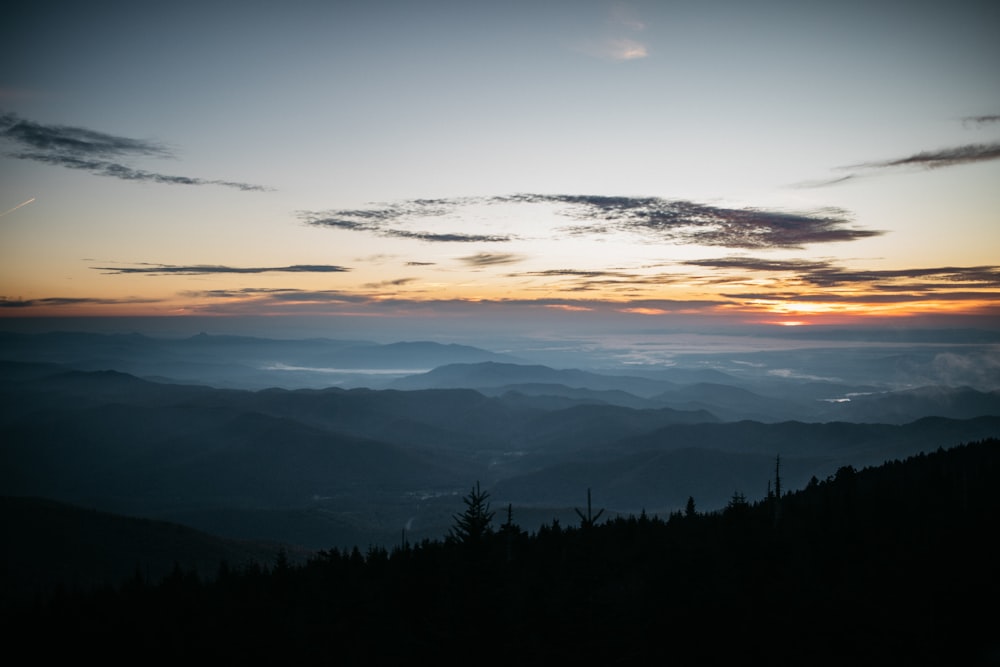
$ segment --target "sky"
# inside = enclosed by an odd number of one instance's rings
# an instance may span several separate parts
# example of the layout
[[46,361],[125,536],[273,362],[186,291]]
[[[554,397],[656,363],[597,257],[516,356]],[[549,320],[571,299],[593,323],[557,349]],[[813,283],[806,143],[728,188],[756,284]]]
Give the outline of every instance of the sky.
[[49,2],[41,0],[6,9],[0,55],[0,326],[36,318],[157,317],[165,321],[312,322],[318,333],[413,329],[442,332],[508,330],[570,336],[589,329],[713,331],[741,327],[1000,327],[1000,3],[963,0],[945,2],[607,2],[575,1],[442,2]]

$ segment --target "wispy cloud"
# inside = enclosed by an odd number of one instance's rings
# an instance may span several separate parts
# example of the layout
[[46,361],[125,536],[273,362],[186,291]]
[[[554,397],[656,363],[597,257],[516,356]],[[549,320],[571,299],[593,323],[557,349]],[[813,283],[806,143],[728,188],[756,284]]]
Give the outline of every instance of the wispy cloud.
[[984,115],[967,117],[963,119],[963,124],[971,124],[979,126],[995,123],[1000,123],[1000,114],[995,114],[991,115]]
[[536,287],[524,287],[525,290],[549,291],[554,287],[561,292],[601,292],[619,298],[641,297],[649,286],[657,287],[682,281],[691,282],[689,277],[672,274],[648,274],[640,271],[551,269],[549,270],[518,272],[507,276],[517,278],[536,278],[551,279]]
[[416,278],[400,278],[398,279],[388,280],[365,284],[365,287],[371,289],[377,289],[398,287],[407,285],[416,281]]
[[524,317],[540,310],[549,311],[584,312],[612,314],[625,312],[639,314],[688,313],[721,308],[727,305],[727,300],[693,300],[637,299],[626,303],[584,298],[494,299],[415,299],[382,295],[377,296],[326,291],[284,290],[252,292],[248,290],[230,291],[209,291],[184,293],[188,297],[209,300],[192,308],[199,312],[246,313],[350,314],[371,317],[413,316],[434,317],[455,315],[468,316],[470,312],[518,313]]
[[479,253],[474,255],[458,258],[463,262],[470,266],[481,267],[515,263],[523,260],[522,258],[514,254],[498,253]]
[[792,212],[750,208],[735,209],[705,205],[690,201],[643,197],[586,195],[556,195],[523,193],[505,196],[406,201],[368,209],[298,213],[307,224],[425,241],[502,242],[518,240],[518,236],[470,234],[462,231],[418,232],[406,229],[432,217],[437,225],[464,224],[456,213],[464,207],[502,205],[558,207],[553,224],[547,229],[539,227],[535,231],[540,237],[591,236],[630,233],[658,242],[739,248],[799,248],[809,244],[854,240],[880,235],[881,231],[854,228],[846,211],[834,208],[811,212]]
[[603,29],[604,34],[599,38],[583,42],[577,45],[578,50],[590,56],[606,60],[625,61],[642,59],[649,56],[649,49],[646,43],[637,38],[637,34],[645,30],[646,25],[629,6],[620,3],[613,6],[609,17]]
[[799,248],[807,244],[852,240],[880,235],[880,231],[852,229],[848,225],[850,221],[846,210],[831,208],[815,212],[787,212],[750,208],[736,209],[711,206],[683,200],[668,200],[652,197],[518,195],[509,199],[530,202],[564,203],[572,207],[569,215],[579,221],[566,229],[573,234],[634,233],[672,243],[741,248]]
[[476,234],[458,231],[452,232],[435,232],[406,229],[402,227],[410,220],[444,216],[460,206],[472,203],[470,199],[452,199],[448,200],[409,200],[386,206],[369,209],[336,210],[320,211],[300,211],[297,216],[308,225],[370,233],[383,237],[409,239],[430,242],[470,243],[475,242],[506,242],[514,239],[511,235]]
[[25,206],[34,202],[37,198],[32,197],[0,213],[0,217],[3,217]]
[[749,257],[727,257],[684,261],[683,265],[711,268],[775,272],[798,272],[807,273],[811,271],[822,271],[830,268],[830,263],[825,261],[805,260],[778,260]]
[[250,306],[254,304],[292,304],[296,305],[307,304],[317,305],[336,304],[351,304],[366,303],[370,301],[370,296],[356,294],[335,290],[306,290],[291,288],[244,288],[240,289],[229,289],[190,291],[181,292],[181,296],[189,298],[233,301]]
[[805,292],[775,293],[738,293],[722,294],[727,298],[750,301],[763,301],[793,303],[856,304],[906,304],[930,301],[940,302],[944,301],[967,302],[997,301],[1000,292],[930,292],[910,291],[890,294],[852,293]]
[[997,159],[1000,158],[1000,143],[974,144],[917,153],[906,157],[880,161],[868,162],[846,167],[844,169],[867,168],[875,169],[910,166],[936,168]]
[[131,266],[97,266],[89,268],[102,271],[110,275],[135,274],[158,275],[197,275],[220,274],[254,274],[280,272],[285,273],[325,273],[348,272],[349,268],[332,265],[297,265],[270,267],[236,267],[220,265],[181,265],[149,264],[142,263]]
[[83,297],[50,297],[34,299],[28,299],[0,297],[0,308],[11,309],[49,307],[60,307],[104,305],[147,304],[157,303],[161,300],[142,298],[128,298],[118,299]]
[[881,270],[848,269],[823,260],[772,260],[749,257],[728,257],[730,258],[688,260],[682,265],[725,270],[743,270],[755,273],[778,273],[793,274],[799,284],[825,288],[848,286],[863,287],[869,290],[892,290],[951,291],[961,288],[1000,288],[1000,266],[944,267],[927,267]]
[[74,126],[46,125],[23,119],[12,113],[0,112],[0,138],[17,147],[9,155],[15,158],[86,171],[92,174],[129,181],[139,181],[183,185],[216,185],[247,191],[262,191],[271,189],[264,186],[225,180],[163,174],[134,168],[120,162],[117,158],[138,157],[174,158],[173,151],[160,142],[118,136]]
[[[892,171],[909,168],[924,169],[935,169],[1000,159],[1000,141],[991,143],[981,143],[919,152],[903,157],[864,162],[836,168],[843,171],[851,170],[848,174],[827,179],[799,182],[793,187],[810,188],[831,186]],[[984,116],[982,122],[993,122],[992,117]]]
[[629,38],[615,38],[603,41],[592,49],[592,53],[608,59],[619,61],[627,61],[645,58],[649,55],[647,46],[643,43]]

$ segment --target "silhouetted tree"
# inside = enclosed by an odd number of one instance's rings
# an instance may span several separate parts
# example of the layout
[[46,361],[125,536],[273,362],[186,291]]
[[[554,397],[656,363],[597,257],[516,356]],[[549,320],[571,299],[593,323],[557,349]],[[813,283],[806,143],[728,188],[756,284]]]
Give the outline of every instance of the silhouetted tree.
[[685,516],[690,517],[694,517],[696,514],[696,509],[695,502],[693,496],[689,496],[685,508]]
[[510,562],[513,556],[513,543],[515,539],[520,536],[521,530],[519,526],[513,522],[512,509],[512,504],[508,502],[507,515],[506,521],[501,525],[500,532],[504,539],[505,556],[507,561]]
[[725,507],[723,514],[728,517],[733,518],[743,516],[749,511],[750,505],[743,493],[739,491],[735,491]]
[[576,512],[581,519],[581,527],[585,529],[591,528],[595,525],[598,518],[600,517],[604,510],[600,509],[595,516],[592,512],[591,497],[591,491],[588,487],[587,494],[587,512],[585,516],[580,509],[574,508]]
[[781,503],[782,497],[780,471],[780,454],[776,455],[775,472],[775,492],[773,500],[773,522],[775,526],[777,526],[781,512]]
[[456,524],[450,529],[449,540],[468,545],[480,544],[485,537],[492,533],[491,522],[495,513],[490,510],[489,493],[481,490],[478,480],[468,495],[463,497],[466,508],[462,514],[453,516]]

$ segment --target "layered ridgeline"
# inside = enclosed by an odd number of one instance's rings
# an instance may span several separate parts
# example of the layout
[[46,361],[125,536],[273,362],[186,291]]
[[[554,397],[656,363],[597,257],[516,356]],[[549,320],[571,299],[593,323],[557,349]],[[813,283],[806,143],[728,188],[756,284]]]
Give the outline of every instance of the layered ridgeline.
[[[969,443],[859,470],[846,466],[798,491],[785,492],[782,459],[775,459],[768,496],[753,502],[736,492],[719,511],[701,512],[694,502],[664,518],[645,514],[608,517],[599,497],[577,508],[573,523],[548,522],[532,532],[524,529],[511,507],[497,507],[479,484],[467,489],[445,537],[382,548],[325,549],[297,558],[279,551],[270,562],[220,561],[214,576],[206,576],[179,555],[171,573],[152,578],[139,560],[131,576],[95,589],[68,587],[0,608],[12,650],[28,648],[53,658],[91,654],[133,660],[155,653],[158,659],[292,662],[310,664],[567,664],[723,664],[769,662],[818,665],[870,664],[991,665],[1000,654],[994,601],[1000,590],[996,570],[1000,549],[993,530],[1000,518],[1000,497],[995,491],[1000,468],[1000,439]],[[52,563],[59,553],[68,570],[86,568],[90,552],[78,550],[80,538],[102,526],[125,520],[45,506],[48,516],[32,528],[27,522],[10,523],[7,572],[16,575],[25,561],[9,561],[12,552]],[[136,535],[159,547],[167,534],[186,548],[198,543],[174,526],[153,523],[136,532],[132,519],[118,535],[105,533],[109,561],[120,550],[136,556]],[[59,533],[52,514],[71,517],[78,529]]]
[[[479,480],[497,503],[514,507],[524,527],[536,527],[555,518],[572,521],[584,490],[591,488],[611,516],[643,512],[664,517],[694,499],[703,510],[722,509],[736,492],[754,500],[765,496],[775,459],[781,457],[785,489],[799,489],[846,466],[862,467],[1000,435],[1000,394],[981,387],[939,385],[903,386],[834,382],[774,373],[740,377],[702,366],[629,372],[555,368],[463,346],[415,343],[385,345],[320,340],[295,342],[208,336],[166,340],[135,336],[58,335],[30,336],[3,334],[5,361],[0,363],[0,495],[45,498],[97,510],[178,523],[225,538],[272,541],[312,548],[397,544],[400,539],[434,539],[444,534],[471,480]],[[313,381],[335,379],[345,386],[238,388],[180,381],[183,376],[216,377],[288,380],[294,366]],[[915,361],[866,357],[866,368],[905,367],[912,377]],[[331,368],[365,373],[372,388],[354,387]]]

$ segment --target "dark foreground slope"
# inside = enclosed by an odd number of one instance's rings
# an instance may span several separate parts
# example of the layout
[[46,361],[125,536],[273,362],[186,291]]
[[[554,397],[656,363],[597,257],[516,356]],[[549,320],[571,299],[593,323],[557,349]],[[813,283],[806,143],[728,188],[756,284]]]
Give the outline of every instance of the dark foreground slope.
[[0,497],[0,523],[3,527],[2,569],[0,573],[0,608],[50,596],[59,589],[88,591],[107,586],[118,586],[138,574],[152,581],[160,580],[178,567],[201,577],[215,577],[221,561],[241,566],[252,563],[273,564],[280,555],[295,560],[304,560],[310,553],[283,544],[235,540],[218,537],[177,524],[105,513],[40,498]]
[[[597,507],[582,513],[580,525],[560,526],[556,521],[530,534],[509,519],[479,534],[473,521],[455,521],[455,538],[383,549],[321,552],[300,566],[280,561],[273,566],[225,569],[215,581],[178,571],[159,582],[138,580],[94,594],[63,595],[5,618],[11,652],[28,645],[39,659],[62,651],[74,655],[235,662],[273,660],[288,664],[569,664],[631,664],[986,665],[1000,662],[996,601],[1000,588],[994,532],[1000,518],[1000,498],[995,490],[1000,468],[1000,440],[986,440],[859,470],[848,467],[799,491],[750,504],[736,493],[725,510],[704,514],[694,508],[662,520],[641,515],[602,521]],[[483,517],[488,508],[473,502],[470,492],[463,520]]]

